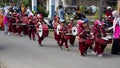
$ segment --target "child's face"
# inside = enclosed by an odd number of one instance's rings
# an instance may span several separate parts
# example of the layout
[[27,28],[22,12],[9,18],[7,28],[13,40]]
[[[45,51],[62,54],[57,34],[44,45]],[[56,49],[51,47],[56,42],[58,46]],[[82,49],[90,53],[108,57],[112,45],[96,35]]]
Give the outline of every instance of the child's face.
[[61,20],[59,19],[61,18],[57,18],[57,21]]
[[64,23],[61,23],[62,26],[64,26]]

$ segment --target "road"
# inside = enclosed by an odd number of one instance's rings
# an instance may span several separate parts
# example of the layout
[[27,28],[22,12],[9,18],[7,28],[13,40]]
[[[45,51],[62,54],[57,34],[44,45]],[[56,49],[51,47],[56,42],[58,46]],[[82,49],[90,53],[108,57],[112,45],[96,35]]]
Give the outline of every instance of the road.
[[81,57],[79,51],[78,47],[78,43],[75,44],[75,46],[68,46],[70,47],[70,51],[60,50],[60,49],[54,40],[54,39],[47,37],[49,38],[44,39],[43,43],[43,47],[40,47],[36,41],[29,40],[28,36],[20,37],[12,35],[8,36],[3,34],[2,30],[1,32],[0,30],[0,62],[6,66],[6,68],[120,68],[120,56],[118,55],[111,55],[109,51],[105,51],[104,57],[101,58],[95,55],[92,55],[90,51],[89,51],[87,56],[85,57]]

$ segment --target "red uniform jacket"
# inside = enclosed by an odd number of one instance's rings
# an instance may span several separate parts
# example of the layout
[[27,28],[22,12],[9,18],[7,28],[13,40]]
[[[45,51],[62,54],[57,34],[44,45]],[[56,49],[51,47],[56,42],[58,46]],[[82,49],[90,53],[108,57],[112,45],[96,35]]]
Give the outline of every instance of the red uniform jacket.
[[61,38],[65,38],[65,34],[69,31],[67,31],[67,27],[65,25],[63,26],[61,25],[60,32]]

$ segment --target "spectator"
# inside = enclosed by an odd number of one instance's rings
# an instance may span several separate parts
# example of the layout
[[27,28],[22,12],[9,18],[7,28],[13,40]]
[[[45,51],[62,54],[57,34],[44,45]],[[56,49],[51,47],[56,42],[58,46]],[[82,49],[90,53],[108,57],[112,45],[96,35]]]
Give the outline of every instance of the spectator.
[[4,28],[4,32],[7,36],[8,33],[9,36],[8,29],[8,25],[9,15],[9,11],[10,10],[6,9],[4,14],[3,17]]
[[59,18],[60,16],[60,21],[65,19],[65,12],[62,5],[59,5],[58,14]]
[[113,42],[112,47],[111,54],[120,54],[120,16],[118,15],[117,14],[113,22],[113,34],[114,34],[113,38]]

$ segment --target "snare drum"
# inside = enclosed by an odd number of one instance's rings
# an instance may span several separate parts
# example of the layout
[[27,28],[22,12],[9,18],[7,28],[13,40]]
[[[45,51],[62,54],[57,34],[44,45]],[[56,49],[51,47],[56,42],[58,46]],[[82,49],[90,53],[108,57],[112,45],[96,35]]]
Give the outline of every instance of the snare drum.
[[85,44],[93,44],[94,42],[94,40],[92,39],[86,39],[85,42]]
[[70,39],[71,35],[70,33],[66,33],[65,38],[66,39],[68,39],[66,40]]
[[108,42],[106,43],[111,44],[112,42],[112,37],[110,36],[106,37],[108,38]]
[[102,45],[103,45],[107,44],[108,38],[106,37],[101,37],[99,40],[99,44]]

